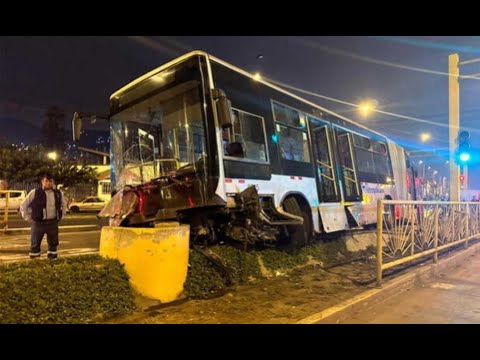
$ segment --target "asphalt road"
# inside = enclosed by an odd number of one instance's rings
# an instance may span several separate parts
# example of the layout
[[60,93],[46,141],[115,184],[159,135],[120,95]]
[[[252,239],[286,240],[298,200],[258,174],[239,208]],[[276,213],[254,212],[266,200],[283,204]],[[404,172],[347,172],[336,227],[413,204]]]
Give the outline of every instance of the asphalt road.
[[[100,241],[100,233],[99,229],[94,231],[87,231],[67,233],[59,233],[59,246],[58,248],[59,256],[77,255],[98,252]],[[0,235],[0,263],[5,263],[24,260],[29,260],[30,241],[30,237],[29,233],[24,235]],[[41,248],[42,252],[42,257],[46,258],[47,244],[46,237],[44,237]]]
[[[96,216],[97,212],[86,212],[84,213],[67,213],[60,223],[60,226],[75,225],[97,225],[101,226],[108,225],[108,220],[103,219],[99,220]],[[10,213],[8,216],[8,227],[9,229],[30,227],[30,224],[21,218],[20,214],[16,213]],[[3,212],[0,215],[0,221],[3,221]]]

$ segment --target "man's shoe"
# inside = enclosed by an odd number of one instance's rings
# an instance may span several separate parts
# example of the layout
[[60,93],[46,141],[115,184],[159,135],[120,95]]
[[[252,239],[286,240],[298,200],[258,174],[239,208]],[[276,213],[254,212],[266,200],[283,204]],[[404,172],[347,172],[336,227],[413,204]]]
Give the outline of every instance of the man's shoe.
[[57,257],[57,254],[53,254],[49,253],[48,255],[47,253],[47,257],[49,260],[53,260],[57,259],[58,255]]
[[30,259],[36,259],[40,258],[40,255],[37,255],[33,256],[35,255],[30,255]]

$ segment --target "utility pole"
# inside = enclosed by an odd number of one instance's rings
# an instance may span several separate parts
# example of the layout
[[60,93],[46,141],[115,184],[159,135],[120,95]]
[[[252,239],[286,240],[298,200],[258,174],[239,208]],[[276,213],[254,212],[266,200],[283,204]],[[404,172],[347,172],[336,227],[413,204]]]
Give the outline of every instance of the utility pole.
[[468,167],[467,165],[463,165],[460,169],[461,174],[460,177],[462,177],[462,182],[460,186],[461,190],[468,190]]
[[460,201],[460,196],[459,167],[456,162],[455,155],[456,141],[459,128],[459,66],[459,58],[458,54],[451,54],[449,57],[449,150],[450,184],[449,195],[450,201]]
[[[464,144],[461,143],[467,143],[467,149],[469,148],[468,139],[468,131],[462,141],[462,134],[459,133],[459,79],[475,79],[480,80],[480,73],[459,76],[459,66],[480,62],[480,58],[471,59],[460,62],[458,54],[450,54],[449,57],[449,137],[450,157],[449,161],[450,169],[450,200],[455,201],[460,201],[460,166],[456,163],[455,151],[457,136],[459,141],[459,148]],[[462,167],[462,172],[464,179],[463,189],[468,189],[468,165],[470,156],[467,152],[467,157],[463,160],[460,153],[460,160],[464,163]]]

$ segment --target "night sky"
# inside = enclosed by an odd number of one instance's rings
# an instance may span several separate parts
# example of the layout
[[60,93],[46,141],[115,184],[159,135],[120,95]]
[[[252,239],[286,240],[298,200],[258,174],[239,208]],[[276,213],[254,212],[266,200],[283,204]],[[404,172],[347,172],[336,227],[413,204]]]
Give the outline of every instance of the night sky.
[[[442,74],[432,74],[424,71],[448,72],[448,54],[458,52],[461,61],[480,57],[480,37],[233,37],[0,37],[0,137],[29,142],[36,141],[46,108],[55,104],[65,110],[68,123],[74,111],[89,111],[107,114],[109,95],[135,78],[179,55],[193,49],[200,49],[251,72],[258,71],[265,77],[322,95],[353,103],[369,98],[375,99],[382,110],[427,120],[440,124],[448,124],[448,77]],[[424,131],[431,132],[433,137],[428,146],[439,148],[448,146],[448,128],[376,114],[365,119],[352,107],[314,97],[301,95],[377,130],[408,147],[423,148],[418,135]],[[478,121],[480,114],[480,80],[462,80],[460,84],[461,94],[461,125],[475,130],[472,135],[474,145],[480,146],[480,127]],[[460,74],[480,73],[480,63],[461,67]]]

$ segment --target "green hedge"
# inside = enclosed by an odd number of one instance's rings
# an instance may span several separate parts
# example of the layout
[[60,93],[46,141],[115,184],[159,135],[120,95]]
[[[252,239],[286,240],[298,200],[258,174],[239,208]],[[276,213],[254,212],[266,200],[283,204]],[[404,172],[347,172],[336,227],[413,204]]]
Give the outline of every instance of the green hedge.
[[107,260],[95,254],[75,257],[61,258],[55,261],[48,261],[38,260],[22,263],[18,263],[0,266],[0,323],[91,323],[130,313],[135,307],[133,292],[129,284],[127,275],[122,265],[117,260]]
[[195,250],[191,249],[189,255],[189,265],[187,277],[184,288],[190,298],[201,299],[205,299],[213,296],[226,289],[226,281],[213,263],[212,263],[201,253]]

